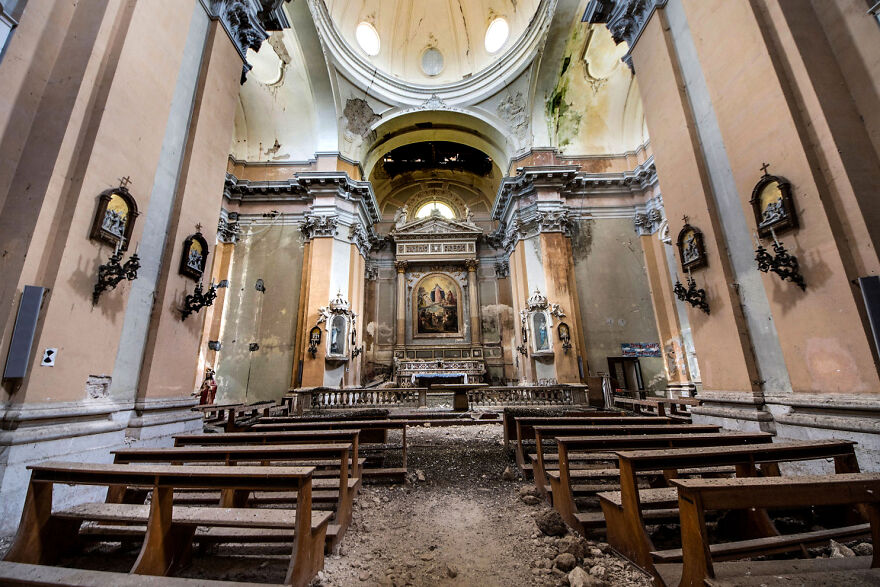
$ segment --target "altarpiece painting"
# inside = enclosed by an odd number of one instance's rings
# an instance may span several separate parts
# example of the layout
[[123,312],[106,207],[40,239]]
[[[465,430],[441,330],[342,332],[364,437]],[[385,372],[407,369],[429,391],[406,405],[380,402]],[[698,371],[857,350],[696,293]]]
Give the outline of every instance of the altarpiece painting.
[[413,320],[414,328],[414,336],[461,336],[461,289],[452,277],[444,274],[433,273],[424,277],[415,285],[413,298],[414,312]]

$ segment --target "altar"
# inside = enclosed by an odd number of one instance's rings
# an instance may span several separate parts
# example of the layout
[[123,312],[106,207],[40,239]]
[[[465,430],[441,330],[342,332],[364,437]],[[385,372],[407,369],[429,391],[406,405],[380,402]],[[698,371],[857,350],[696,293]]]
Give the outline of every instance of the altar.
[[403,217],[391,233],[394,244],[397,285],[396,300],[397,314],[394,350],[394,378],[400,387],[422,387],[430,383],[465,384],[483,382],[486,371],[483,352],[479,296],[476,273],[479,263],[476,255],[478,239],[483,231],[468,219],[462,222],[435,214],[409,222]]
[[481,383],[485,374],[485,366],[482,360],[466,360],[448,361],[442,360],[395,360],[396,368],[397,382],[400,387],[426,387],[433,383],[442,385],[447,384],[462,384]]

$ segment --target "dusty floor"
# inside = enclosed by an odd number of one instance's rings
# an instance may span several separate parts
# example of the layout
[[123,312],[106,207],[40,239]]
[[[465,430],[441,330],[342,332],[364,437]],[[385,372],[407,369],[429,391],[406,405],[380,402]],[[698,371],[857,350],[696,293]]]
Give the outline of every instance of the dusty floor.
[[[551,567],[559,552],[559,538],[544,537],[532,518],[543,507],[526,505],[520,499],[521,480],[507,481],[502,478],[506,467],[514,469],[512,457],[502,446],[500,425],[419,428],[408,431],[410,483],[400,487],[366,487],[359,500],[352,527],[344,540],[339,554],[328,556],[319,584],[331,586],[370,585],[457,585],[461,586],[568,585],[567,573]],[[570,539],[563,539],[563,547],[586,555],[586,563],[577,559],[590,578],[588,584],[649,585],[648,579],[616,557],[602,553],[605,545],[584,541],[573,546]]]
[[[647,577],[609,553],[605,544],[570,536],[553,538],[540,533],[533,517],[546,509],[544,505],[527,505],[521,498],[521,491],[531,486],[520,479],[506,480],[505,469],[516,470],[512,456],[502,445],[501,426],[496,424],[481,426],[423,427],[408,430],[410,480],[405,485],[365,486],[357,500],[352,524],[337,553],[327,556],[324,570],[315,581],[314,585],[337,586],[447,585],[472,586],[568,585],[571,571],[574,586],[650,585]],[[186,577],[282,583],[289,561],[290,547],[267,547],[254,546],[224,546],[206,553],[196,553],[191,564],[178,574]],[[105,546],[63,562],[67,566],[127,572],[136,558],[138,547]],[[0,551],[5,551],[9,541],[0,540]]]

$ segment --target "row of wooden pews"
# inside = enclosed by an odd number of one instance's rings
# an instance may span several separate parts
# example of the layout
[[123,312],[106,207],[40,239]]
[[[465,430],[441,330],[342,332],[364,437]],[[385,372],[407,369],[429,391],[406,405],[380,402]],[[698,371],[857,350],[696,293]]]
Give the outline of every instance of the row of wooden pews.
[[[857,584],[880,584],[880,557],[791,560],[794,554],[808,555],[806,548],[825,545],[830,540],[880,539],[880,475],[860,473],[853,442],[841,440],[773,442],[773,435],[763,432],[726,432],[715,426],[698,426],[659,417],[629,416],[611,412],[607,415],[528,417],[515,417],[517,460],[524,474],[531,474],[538,491],[574,530],[584,535],[604,532],[610,547],[653,576],[657,585],[742,585],[839,584],[846,573]],[[824,505],[837,508],[829,518],[838,522],[784,533],[788,526],[779,524],[777,515],[816,510]],[[655,545],[649,529],[659,524],[679,525],[682,540],[675,545]],[[813,464],[820,468],[833,461],[833,474],[801,476],[781,474],[797,465]],[[760,557],[779,560],[742,560]]]
[[[113,452],[113,464],[50,462],[32,466],[30,484],[18,532],[0,567],[0,585],[209,585],[230,583],[178,577],[192,559],[194,548],[218,545],[290,545],[290,561],[283,585],[306,586],[323,567],[324,554],[336,547],[351,523],[352,507],[360,488],[365,461],[361,454],[361,429],[348,420],[343,427],[332,421],[303,429],[178,435],[174,447],[121,449]],[[128,574],[61,566],[74,560],[82,566],[102,567],[101,555],[80,555],[82,548],[101,543],[140,544],[140,551]],[[107,487],[105,500],[53,509],[54,487],[60,485]]]
[[634,391],[618,389],[613,393],[614,408],[628,411],[636,415],[656,416],[683,422],[690,422],[691,418],[689,408],[702,405],[702,400],[692,397],[669,397],[649,396],[643,391]]

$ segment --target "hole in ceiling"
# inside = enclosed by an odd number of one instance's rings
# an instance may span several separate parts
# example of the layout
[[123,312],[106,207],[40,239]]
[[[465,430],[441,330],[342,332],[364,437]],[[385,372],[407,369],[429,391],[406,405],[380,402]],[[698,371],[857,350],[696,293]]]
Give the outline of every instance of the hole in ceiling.
[[355,36],[358,44],[365,53],[370,56],[375,56],[379,54],[380,50],[380,39],[377,31],[370,23],[362,22],[357,25]]
[[249,74],[263,84],[270,85],[277,83],[281,80],[283,63],[275,50],[267,40],[263,42],[258,53],[248,47],[246,56],[247,60],[253,67]]
[[499,17],[492,21],[487,29],[484,42],[485,48],[488,53],[493,54],[500,50],[508,39],[509,33],[509,26],[505,18]]
[[473,173],[480,176],[489,176],[492,170],[492,159],[482,152],[474,148],[457,143],[442,141],[434,142],[421,142],[405,145],[392,150],[383,157],[382,167],[389,176],[393,176],[409,172],[428,170],[439,170],[462,171]]

